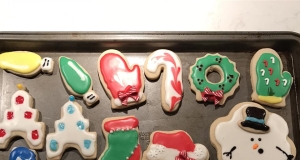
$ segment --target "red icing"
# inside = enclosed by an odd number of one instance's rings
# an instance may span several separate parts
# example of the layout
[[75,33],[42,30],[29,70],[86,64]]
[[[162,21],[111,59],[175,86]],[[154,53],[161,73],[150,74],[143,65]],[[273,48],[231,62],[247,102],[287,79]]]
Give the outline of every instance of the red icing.
[[24,118],[29,119],[31,119],[32,115],[32,112],[26,111],[24,114]]
[[273,69],[271,68],[267,69],[269,70],[271,76],[273,73]]
[[159,144],[164,146],[168,148],[176,149],[180,151],[182,151],[184,150],[188,152],[193,152],[195,147],[195,146],[192,140],[187,133],[186,133],[182,131],[178,131],[180,132],[173,133],[171,134],[159,132],[155,132],[152,142],[154,144]]
[[22,96],[17,96],[15,100],[16,104],[23,104],[24,100],[24,97]]
[[0,137],[4,137],[6,134],[5,130],[4,129],[0,129]]
[[132,129],[130,128],[135,128],[137,127],[139,123],[137,119],[133,117],[128,117],[128,118],[113,120],[105,122],[104,127],[104,129],[108,132],[112,131],[110,130],[123,129],[128,129],[126,128]]
[[13,119],[14,113],[12,111],[8,111],[10,112],[7,112],[7,119],[9,120]]
[[132,98],[136,101],[140,100],[139,99],[138,92],[135,87],[136,86],[132,86],[128,85],[125,89],[124,91],[118,91],[118,98],[121,100],[122,104],[126,106],[127,104],[127,102],[128,98]]
[[39,138],[39,135],[37,130],[33,130],[31,134],[32,135],[32,139],[35,140]]
[[[138,92],[139,91],[140,91],[142,83],[141,73],[140,68],[138,65],[134,65],[132,69],[129,69],[129,68],[126,62],[120,55],[113,53],[107,53],[102,57],[98,63],[100,64],[100,70],[104,80],[114,99],[118,98],[118,92],[124,90],[129,85],[135,86]],[[134,84],[123,84],[126,80],[126,78],[132,78],[132,73],[134,73],[137,78],[133,83]],[[131,77],[126,77],[126,76],[130,76]],[[116,77],[118,78],[116,81]]]
[[276,78],[275,80],[276,84],[277,87],[280,83],[280,80]]
[[129,160],[140,160],[141,154],[141,149],[139,144],[136,149],[135,149],[133,154],[129,157]]
[[[173,76],[173,81],[172,79],[171,84],[174,90],[180,95],[182,95],[181,81],[178,80],[179,72],[180,74],[181,68],[177,66],[176,67],[176,63],[174,59],[170,54],[166,52],[165,54],[164,52],[164,56],[161,56],[153,57],[157,59],[163,58],[163,60],[171,62],[171,63],[175,66],[171,68],[171,69]],[[172,111],[173,110],[175,105],[180,101],[181,101],[182,97],[183,96],[178,97],[174,96],[172,96],[171,101],[170,111]]]
[[268,66],[268,62],[269,61],[265,60],[263,62],[266,68]]

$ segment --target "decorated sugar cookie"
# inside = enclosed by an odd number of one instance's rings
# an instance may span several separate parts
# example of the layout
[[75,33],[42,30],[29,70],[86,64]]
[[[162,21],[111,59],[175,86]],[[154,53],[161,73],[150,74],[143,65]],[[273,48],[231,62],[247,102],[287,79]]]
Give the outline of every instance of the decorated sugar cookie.
[[45,73],[52,74],[54,65],[54,60],[53,62],[52,58],[46,57],[42,59],[38,54],[32,52],[24,51],[12,51],[14,52],[9,52],[1,53],[0,56],[0,68],[1,68],[7,71],[15,74],[18,75],[26,77],[32,77],[36,75],[41,71]]
[[99,96],[92,90],[92,79],[91,77],[86,70],[75,61],[67,57],[63,56],[62,55],[59,59],[59,65],[61,76],[65,85],[67,90],[73,95],[83,97],[84,100],[88,106],[92,105],[93,104],[99,100]]
[[[191,85],[191,89],[196,93],[196,101],[212,101],[215,105],[220,104],[218,105],[223,105],[228,97],[234,94],[234,92],[239,85],[239,81],[240,73],[237,71],[235,62],[231,61],[228,57],[217,54],[206,54],[205,56],[197,59],[195,64],[192,66],[190,68],[189,80]],[[218,72],[221,77],[220,82],[214,83],[210,82],[207,77],[208,73],[214,71]]]
[[61,110],[61,119],[56,121],[55,122],[55,132],[47,134],[46,143],[46,150],[48,159],[60,159],[65,149],[72,147],[77,149],[83,157],[85,159],[95,159],[97,154],[97,132],[89,132],[89,120],[85,119],[82,115],[82,107],[77,103],[73,101],[75,100],[74,96],[70,96],[68,102],[64,104]]
[[149,55],[145,63],[144,68],[146,77],[152,80],[154,80],[158,79],[160,75],[162,70],[164,71],[163,76],[163,78],[161,90],[161,96],[162,106],[165,111],[170,112],[176,111],[182,99],[183,94],[182,75],[182,67],[181,62],[178,56],[173,52],[169,50],[161,49],[156,51]]
[[212,123],[210,130],[210,138],[213,145],[217,151],[218,160],[293,160],[296,156],[296,149],[294,144],[290,138],[288,137],[289,131],[286,121],[280,116],[274,113],[269,112],[257,103],[249,102],[244,102],[236,105],[226,117],[219,118]]
[[106,147],[104,151],[101,155],[99,159],[100,160],[123,160],[121,159],[128,160],[140,160],[142,156],[141,148],[139,143],[139,139],[138,128],[139,123],[138,119],[133,116],[128,116],[124,117],[119,117],[107,118],[103,120],[102,126],[102,130],[106,140]]
[[0,149],[7,148],[8,144],[14,137],[18,136],[24,138],[31,149],[42,149],[44,145],[45,129],[45,124],[42,122],[37,122],[39,117],[39,111],[33,108],[33,98],[25,91],[26,89],[22,84],[18,84],[17,86],[19,90],[15,92],[12,96],[11,101],[11,108],[5,110],[3,120],[0,124]]
[[13,148],[9,156],[9,160],[38,160],[38,158],[37,153],[33,150],[31,150],[25,147],[15,147],[17,148]]
[[266,48],[260,50],[256,52],[251,61],[250,68],[251,80],[253,92],[251,96],[253,101],[259,102],[259,103],[274,107],[284,107],[286,104],[285,100],[290,90],[291,86],[293,82],[293,78],[289,72],[283,71],[283,67],[282,62],[277,52],[272,49]]
[[111,104],[113,109],[120,109],[144,102],[146,98],[143,92],[144,88],[144,83],[142,71],[139,65],[133,65],[131,68],[125,56],[120,52],[116,50],[107,50],[101,54],[98,60],[98,71],[101,82],[106,92],[109,96],[111,100]]
[[191,137],[184,131],[178,130],[174,130],[176,131],[167,131],[169,132],[161,131],[156,131],[151,134],[150,140],[150,144],[149,144],[147,149],[144,153],[143,156],[143,160],[208,160],[209,158],[209,153],[207,149],[204,145],[196,143],[195,145]]

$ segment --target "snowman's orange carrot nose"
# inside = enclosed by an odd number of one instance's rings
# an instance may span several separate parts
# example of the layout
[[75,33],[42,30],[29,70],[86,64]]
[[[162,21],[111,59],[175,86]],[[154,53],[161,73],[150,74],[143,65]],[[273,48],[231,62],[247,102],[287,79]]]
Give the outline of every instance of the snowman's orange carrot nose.
[[253,148],[254,150],[258,148],[259,145],[256,143],[253,145]]

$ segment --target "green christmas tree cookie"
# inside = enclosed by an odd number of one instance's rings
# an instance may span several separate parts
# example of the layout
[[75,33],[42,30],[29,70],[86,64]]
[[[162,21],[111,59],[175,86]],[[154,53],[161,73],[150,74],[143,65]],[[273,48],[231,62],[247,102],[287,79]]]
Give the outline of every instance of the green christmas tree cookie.
[[263,104],[278,108],[286,105],[285,99],[288,94],[292,84],[293,78],[289,72],[285,71],[282,72],[283,68],[282,62],[277,52],[272,49],[266,48],[258,51],[253,57],[251,61],[250,68],[251,80],[253,92],[252,95],[252,100]]

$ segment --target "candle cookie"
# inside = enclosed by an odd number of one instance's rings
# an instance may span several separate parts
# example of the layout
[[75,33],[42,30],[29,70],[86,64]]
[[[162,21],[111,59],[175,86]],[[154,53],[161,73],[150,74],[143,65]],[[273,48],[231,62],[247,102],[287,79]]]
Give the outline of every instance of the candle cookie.
[[293,160],[296,156],[296,149],[294,144],[288,136],[289,132],[288,126],[285,120],[280,116],[274,113],[269,112],[257,103],[249,102],[244,102],[236,105],[226,117],[219,118],[213,122],[210,128],[210,138],[211,142],[217,151],[217,156],[219,160],[240,160],[244,159],[255,160]]
[[120,109],[124,108],[144,102],[147,99],[143,92],[144,88],[144,83],[143,74],[141,69],[139,65],[134,65],[131,67],[129,67],[129,63],[124,55],[120,52],[116,50],[107,50],[101,54],[98,60],[98,71],[100,80],[106,92],[111,100],[111,105],[113,109]]
[[291,86],[293,82],[293,78],[289,72],[283,71],[283,67],[281,59],[276,51],[272,49],[266,48],[260,50],[256,52],[251,61],[250,68],[251,81],[253,92],[251,96],[253,101],[270,106],[278,108],[286,106],[286,97],[290,90]]
[[32,77],[36,75],[41,71],[45,73],[52,74],[54,65],[54,62],[52,58],[47,57],[43,58],[39,55],[35,53],[26,51],[12,51],[14,52],[9,52],[1,53],[0,56],[0,68],[1,68],[7,71],[23,77]]
[[85,159],[95,159],[97,154],[97,132],[89,132],[89,121],[83,117],[82,112],[82,107],[77,103],[73,101],[75,100],[74,96],[70,96],[68,102],[64,104],[61,110],[61,119],[56,121],[55,122],[55,132],[47,134],[46,143],[46,148],[47,158],[55,160],[60,159],[65,149],[72,147],[77,149],[83,157]]
[[72,59],[64,56],[59,57],[59,63],[60,73],[67,90],[73,95],[83,97],[83,99],[86,103],[89,106],[95,103],[99,100],[99,96],[92,90],[92,85],[93,85],[91,76],[89,74],[82,66]]
[[28,93],[25,88],[22,84],[18,84],[17,86],[19,90],[15,92],[12,96],[11,101],[11,108],[5,110],[3,120],[0,124],[0,149],[5,149],[13,138],[17,136],[24,138],[28,145],[32,149],[42,149],[44,145],[45,129],[45,124],[42,122],[38,122],[39,116],[39,111],[33,108],[33,99]]
[[15,147],[15,149],[14,147],[10,153],[9,158],[9,160],[38,160],[38,157],[36,151],[28,149],[29,148],[23,147]]
[[165,111],[170,112],[176,111],[182,99],[183,94],[182,75],[182,67],[180,59],[175,53],[169,50],[161,49],[150,54],[146,60],[144,67],[146,77],[152,80],[154,80],[158,79],[160,75],[162,70],[164,71],[163,74],[163,78],[161,90],[161,96],[162,106]]
[[[239,85],[239,80],[240,74],[236,68],[236,63],[232,61],[227,57],[219,54],[206,54],[205,56],[197,59],[194,65],[190,67],[189,81],[190,81],[191,88],[196,94],[196,101],[212,101],[215,105],[220,104],[218,105],[223,105],[228,97],[234,94],[235,91]],[[213,71],[217,72],[221,77],[220,82],[214,83],[210,82],[207,77],[208,73]]]
[[122,160],[120,159],[129,160],[140,160],[142,156],[142,153],[141,148],[139,142],[139,138],[138,127],[139,123],[138,119],[133,116],[126,116],[124,117],[117,117],[107,118],[103,120],[102,126],[102,130],[106,140],[106,146],[104,151],[101,155],[99,159],[100,160]]
[[209,158],[209,153],[207,149],[204,145],[196,143],[195,145],[191,137],[184,131],[180,130],[176,130],[174,131],[156,131],[151,134],[150,139],[150,143],[148,146],[147,150],[144,152],[142,160],[208,160]]

